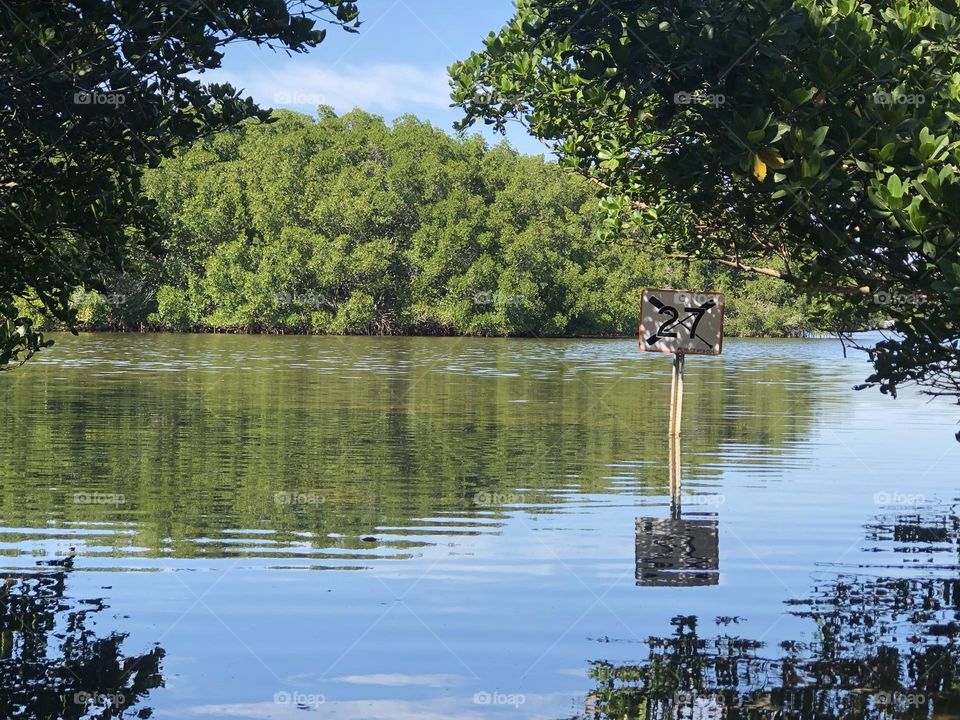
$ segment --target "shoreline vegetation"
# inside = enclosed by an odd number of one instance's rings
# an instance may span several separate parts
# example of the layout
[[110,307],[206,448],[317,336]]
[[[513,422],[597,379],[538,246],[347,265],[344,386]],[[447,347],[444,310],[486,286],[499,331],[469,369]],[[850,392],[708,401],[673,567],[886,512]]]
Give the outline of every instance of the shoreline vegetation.
[[[748,337],[798,337],[849,330],[827,305],[777,280],[703,262],[664,258],[635,243],[613,243],[600,239],[605,216],[597,187],[540,157],[522,156],[504,142],[491,147],[479,136],[457,138],[408,115],[389,125],[381,118],[358,109],[340,116],[323,106],[315,117],[278,109],[267,124],[256,119],[201,140],[144,175],[143,190],[169,226],[159,258],[143,252],[127,261],[122,270],[101,278],[102,291],[75,289],[71,298],[81,331],[158,331],[281,334],[624,338],[635,336],[640,292],[645,286],[703,289],[727,293],[726,335]],[[35,299],[24,297],[18,301],[19,311],[46,332],[68,328],[44,315]]]
[[[320,333],[307,331],[269,330],[257,330],[238,328],[221,328],[178,330],[144,327],[77,327],[75,333],[65,326],[55,326],[45,329],[48,334],[74,334],[78,335],[93,334],[116,335],[239,335],[262,336],[323,337],[414,338],[462,338],[530,340],[637,340],[637,333],[627,334],[565,334],[547,335],[530,333],[502,335],[484,334],[450,333],[443,334],[409,333],[376,334],[368,333]],[[742,335],[724,332],[724,338],[751,339],[837,339],[837,334],[831,331],[814,330],[796,331],[791,334]],[[884,328],[864,328],[855,330],[854,334],[874,332]]]

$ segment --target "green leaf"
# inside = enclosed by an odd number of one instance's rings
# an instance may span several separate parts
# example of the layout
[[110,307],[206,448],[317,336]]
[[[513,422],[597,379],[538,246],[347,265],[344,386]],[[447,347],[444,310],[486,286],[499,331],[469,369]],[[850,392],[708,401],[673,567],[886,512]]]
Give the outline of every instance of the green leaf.
[[899,177],[897,174],[893,174],[888,178],[887,185],[887,190],[891,197],[900,198],[903,193],[903,186]]
[[943,257],[938,263],[945,276],[953,282],[960,283],[960,263]]
[[926,223],[926,215],[921,211],[922,198],[916,195],[906,209],[908,217],[911,223],[917,231],[922,231]]
[[791,105],[795,107],[805,103],[812,99],[817,93],[817,88],[797,88],[789,94],[788,99]]
[[827,134],[828,130],[828,126],[821,126],[815,131],[811,137],[811,141],[814,147],[820,147],[823,143]]

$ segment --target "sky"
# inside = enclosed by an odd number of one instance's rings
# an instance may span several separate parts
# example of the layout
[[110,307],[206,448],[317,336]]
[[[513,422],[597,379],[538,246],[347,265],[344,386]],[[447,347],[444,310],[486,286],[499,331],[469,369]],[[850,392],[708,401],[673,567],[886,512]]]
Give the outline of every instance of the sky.
[[[210,82],[229,82],[264,107],[281,107],[312,114],[318,104],[332,105],[339,114],[357,107],[384,117],[388,122],[410,112],[453,134],[452,123],[460,117],[459,110],[450,107],[447,66],[481,48],[486,35],[501,28],[513,15],[513,0],[358,0],[361,23],[359,34],[350,34],[330,25],[325,41],[305,54],[290,55],[246,42],[227,47],[222,68],[205,74],[203,79]],[[512,146],[525,153],[543,153],[546,148],[517,125],[507,133]],[[494,143],[500,139],[481,124],[469,132],[480,132]]]

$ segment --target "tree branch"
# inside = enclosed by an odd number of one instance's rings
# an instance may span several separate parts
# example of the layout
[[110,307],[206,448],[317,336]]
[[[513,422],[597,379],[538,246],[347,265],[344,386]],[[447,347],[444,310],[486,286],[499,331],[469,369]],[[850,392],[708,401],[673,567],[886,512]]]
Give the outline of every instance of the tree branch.
[[869,286],[860,287],[827,285],[809,282],[788,273],[771,268],[754,266],[745,264],[736,259],[715,257],[703,257],[688,255],[670,254],[666,256],[671,259],[692,260],[706,260],[745,271],[772,277],[794,285],[803,289],[834,294],[868,296],[873,292]]

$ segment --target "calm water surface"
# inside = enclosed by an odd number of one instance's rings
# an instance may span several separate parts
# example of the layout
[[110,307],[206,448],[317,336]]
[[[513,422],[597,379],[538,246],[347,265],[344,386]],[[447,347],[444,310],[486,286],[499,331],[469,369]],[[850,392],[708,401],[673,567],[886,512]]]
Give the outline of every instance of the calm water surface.
[[670,360],[637,354],[634,342],[148,335],[58,336],[56,347],[0,379],[0,576],[0,717],[310,718],[831,717],[960,717],[958,459],[954,407],[906,394],[897,400],[849,389],[869,372],[861,356],[845,359],[835,341],[728,341],[720,358],[688,358],[682,446],[683,510],[671,517],[666,432]]

